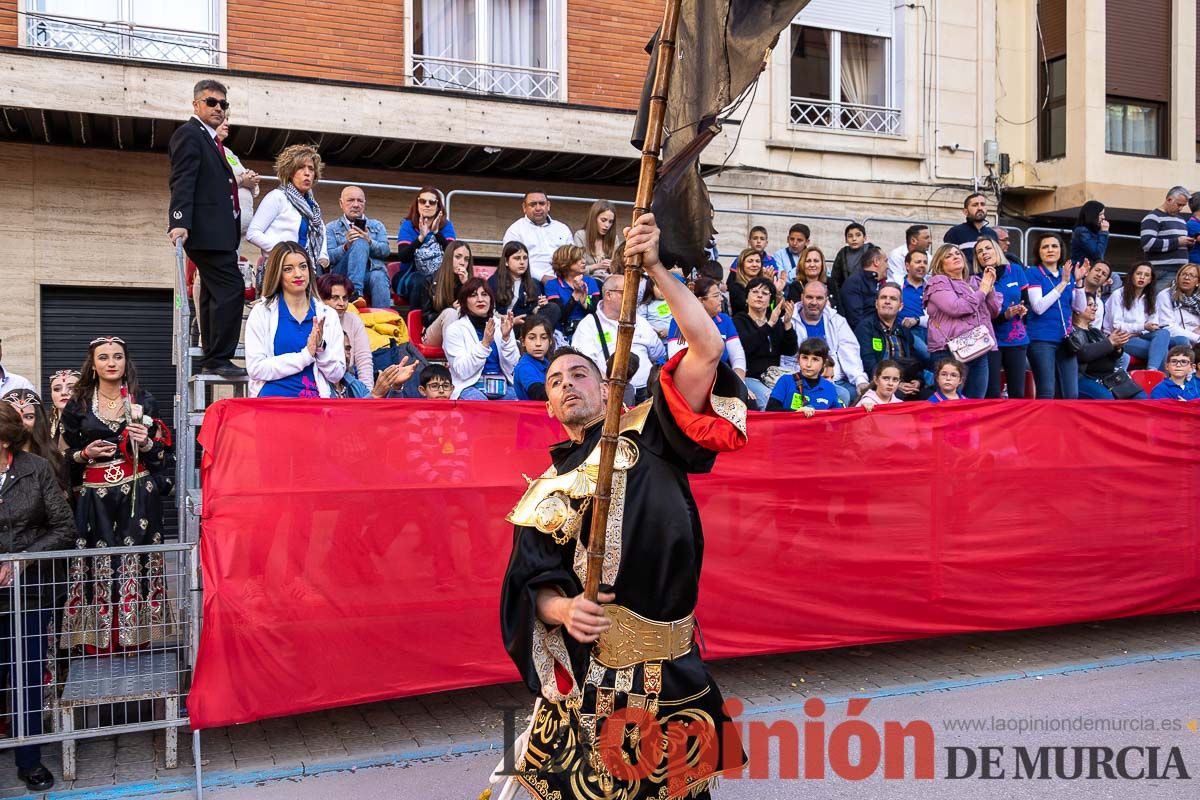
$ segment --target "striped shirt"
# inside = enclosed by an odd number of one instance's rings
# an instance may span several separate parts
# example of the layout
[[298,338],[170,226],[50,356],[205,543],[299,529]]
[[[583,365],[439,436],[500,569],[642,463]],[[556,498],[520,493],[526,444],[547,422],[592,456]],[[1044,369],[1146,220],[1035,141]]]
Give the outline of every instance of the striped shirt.
[[1153,209],[1143,218],[1140,232],[1141,246],[1148,260],[1156,270],[1168,268],[1172,273],[1188,262],[1188,248],[1180,246],[1179,237],[1187,235],[1187,225],[1185,220],[1179,216],[1167,214],[1160,209]]

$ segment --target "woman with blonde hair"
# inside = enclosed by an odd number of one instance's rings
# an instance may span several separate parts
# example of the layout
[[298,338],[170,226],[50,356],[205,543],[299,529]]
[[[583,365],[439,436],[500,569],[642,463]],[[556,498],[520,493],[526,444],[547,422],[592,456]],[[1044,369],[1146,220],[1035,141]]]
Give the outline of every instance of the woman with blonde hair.
[[750,282],[764,275],[762,253],[754,248],[745,248],[739,255],[736,266],[731,272],[727,281],[730,307],[732,314],[746,313],[747,309],[747,292]]
[[1200,342],[1200,292],[1196,291],[1200,283],[1200,265],[1189,263],[1179,269],[1172,284],[1158,294],[1156,300],[1158,325],[1168,328],[1171,336],[1170,346],[1185,345],[1195,345]]
[[616,209],[609,200],[597,200],[589,208],[584,228],[575,233],[574,244],[584,250],[584,261],[588,275],[605,275],[615,272],[612,265],[615,251],[622,241],[616,221]]
[[322,268],[328,267],[329,261],[326,245],[325,225],[313,191],[321,176],[323,163],[316,147],[305,144],[295,144],[285,148],[278,154],[274,167],[281,185],[265,195],[254,215],[246,235],[246,240],[260,248],[265,259],[280,242],[297,242],[308,256],[309,262]]
[[[815,280],[824,283],[828,286],[826,260],[822,250],[815,246],[808,246],[802,252],[797,260],[796,278],[785,286],[784,293],[785,299],[798,303],[803,295],[803,288],[808,281]],[[835,298],[830,292],[829,299],[830,305],[836,308]]]
[[315,278],[305,249],[295,242],[281,242],[271,251],[264,274],[262,297],[253,307],[246,323],[245,346],[250,397],[294,397],[309,398],[334,396],[332,388],[344,375],[346,368],[343,330],[336,311],[319,300],[315,285]]
[[585,253],[581,247],[570,245],[562,245],[555,250],[552,256],[552,268],[556,278],[545,283],[545,292],[548,299],[559,304],[560,312],[559,331],[568,339],[572,336],[579,321],[586,316],[600,299],[601,287],[597,281],[586,274]]
[[1000,313],[1002,298],[995,288],[997,275],[995,264],[984,265],[982,276],[967,277],[967,261],[958,245],[944,244],[935,252],[924,296],[924,305],[929,318],[929,356],[935,363],[951,357],[962,360],[961,351],[956,352],[954,342],[979,333],[981,327],[986,333],[977,343],[987,342],[966,360],[967,372],[962,392],[969,398],[980,399],[985,396],[988,386],[988,352],[997,348],[992,319]]

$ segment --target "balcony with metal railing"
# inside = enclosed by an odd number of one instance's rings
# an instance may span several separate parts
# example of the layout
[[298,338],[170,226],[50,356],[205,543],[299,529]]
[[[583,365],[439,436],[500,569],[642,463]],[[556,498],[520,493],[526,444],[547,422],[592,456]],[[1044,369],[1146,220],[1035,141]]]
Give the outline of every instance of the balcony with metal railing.
[[218,35],[193,31],[176,30],[139,25],[118,21],[107,21],[29,13],[26,17],[25,47],[112,57],[185,64],[216,65],[220,64],[220,44]]
[[496,64],[440,57],[414,55],[410,86],[545,100],[558,100],[560,95],[561,77],[558,70],[503,64]]
[[902,117],[900,109],[878,106],[800,97],[792,97],[790,101],[789,126],[858,132],[879,135],[902,136]]

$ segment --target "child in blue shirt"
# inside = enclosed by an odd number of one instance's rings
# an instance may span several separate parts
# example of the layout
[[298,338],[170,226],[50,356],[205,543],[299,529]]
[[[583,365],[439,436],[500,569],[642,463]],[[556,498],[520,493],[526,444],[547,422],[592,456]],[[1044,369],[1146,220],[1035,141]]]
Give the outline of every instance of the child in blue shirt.
[[513,379],[515,392],[518,400],[547,400],[544,384],[549,362],[548,355],[554,341],[552,328],[548,320],[536,315],[529,315],[522,327],[519,341],[524,352],[514,370]]
[[778,379],[768,400],[766,411],[798,411],[811,418],[816,411],[843,407],[834,384],[821,376],[829,354],[828,345],[823,339],[809,338],[800,344],[797,358],[800,372],[796,375],[786,374]]
[[1184,401],[1200,401],[1200,380],[1194,375],[1195,361],[1194,351],[1190,345],[1178,345],[1169,350],[1166,362],[1167,377],[1154,388],[1150,395],[1151,399],[1172,399]]
[[964,399],[958,392],[966,376],[966,366],[961,362],[951,357],[938,362],[935,368],[935,381],[938,388],[929,398],[929,402],[936,403]]

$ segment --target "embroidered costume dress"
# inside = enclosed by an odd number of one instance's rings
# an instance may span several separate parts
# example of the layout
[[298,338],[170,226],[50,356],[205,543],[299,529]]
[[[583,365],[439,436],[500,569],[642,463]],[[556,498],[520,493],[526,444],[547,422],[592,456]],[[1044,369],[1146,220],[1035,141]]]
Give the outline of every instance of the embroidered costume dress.
[[[601,422],[589,426],[581,443],[566,441],[551,448],[553,467],[533,482],[509,518],[516,526],[513,550],[502,589],[501,624],[506,647],[530,689],[539,696],[526,748],[516,754],[516,779],[535,799],[641,800],[645,798],[708,797],[708,788],[719,773],[744,762],[740,741],[725,742],[723,699],[692,641],[704,542],[700,519],[686,475],[711,471],[717,452],[736,449],[745,444],[745,388],[728,367],[721,365],[708,409],[696,414],[676,389],[672,377],[682,353],[663,367],[658,395],[623,415],[614,475],[601,585],[613,587],[616,599],[605,610],[615,623],[595,645],[580,644],[561,628],[550,628],[536,617],[536,595],[547,586],[571,597],[580,594],[585,576],[585,554],[600,453]],[[655,718],[665,735],[642,743],[639,728],[631,723],[614,735],[625,763],[643,764],[643,778],[614,776],[597,748],[609,717],[624,708],[639,709]],[[682,735],[682,723],[700,724],[686,741],[687,775],[668,775],[667,738]],[[662,759],[652,770],[639,758],[657,750]]]
[[[133,400],[133,420],[146,422],[153,445],[144,453],[126,436],[123,406],[117,402],[101,399],[98,390],[87,408],[73,399],[63,410],[62,422],[69,460],[98,439],[118,444],[118,452],[113,459],[86,465],[75,510],[78,549],[154,545],[163,543],[162,487],[172,433],[159,418],[155,398],[142,390]],[[62,648],[85,645],[104,651],[118,647],[134,647],[173,636],[176,625],[176,611],[167,601],[162,554],[79,557],[70,559],[68,596],[63,615]]]

